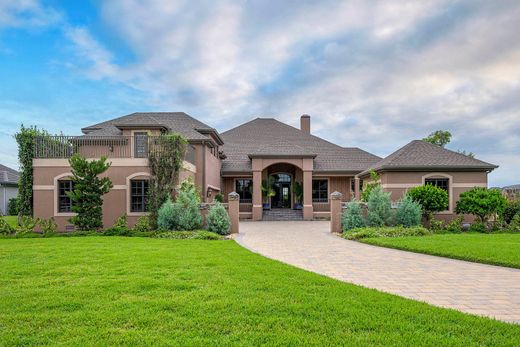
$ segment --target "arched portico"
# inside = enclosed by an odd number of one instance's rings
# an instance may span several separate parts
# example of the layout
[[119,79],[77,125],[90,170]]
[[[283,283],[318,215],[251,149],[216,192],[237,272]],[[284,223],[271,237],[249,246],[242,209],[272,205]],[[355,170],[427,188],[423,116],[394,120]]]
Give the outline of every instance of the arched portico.
[[[286,184],[285,187],[289,189],[285,193],[291,194],[291,207],[294,207],[294,196],[292,186],[294,182],[302,182],[304,194],[303,199],[303,218],[306,220],[313,220],[312,189],[313,156],[293,157],[270,157],[266,156],[260,157],[252,156],[253,186],[253,199],[252,214],[253,220],[261,220],[263,215],[262,196],[262,181],[268,179],[269,175],[279,173],[287,174],[291,176],[290,189]],[[285,192],[283,184],[280,189],[282,194]]]

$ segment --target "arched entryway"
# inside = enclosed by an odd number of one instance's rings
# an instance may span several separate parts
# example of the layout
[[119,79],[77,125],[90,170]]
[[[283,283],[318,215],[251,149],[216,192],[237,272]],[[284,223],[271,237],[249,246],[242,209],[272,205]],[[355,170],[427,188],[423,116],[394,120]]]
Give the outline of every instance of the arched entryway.
[[271,199],[271,204],[272,208],[292,208],[292,178],[292,174],[284,172],[274,173],[270,175],[273,184],[273,188],[275,195]]

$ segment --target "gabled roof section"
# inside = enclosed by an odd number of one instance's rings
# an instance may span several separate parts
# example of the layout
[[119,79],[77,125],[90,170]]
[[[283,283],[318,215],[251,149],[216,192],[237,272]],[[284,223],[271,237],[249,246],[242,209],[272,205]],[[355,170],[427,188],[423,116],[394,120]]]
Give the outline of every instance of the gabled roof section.
[[0,184],[8,184],[17,185],[18,183],[19,177],[19,173],[15,170],[8,167],[0,164]]
[[223,174],[230,173],[251,172],[251,157],[259,156],[266,157],[314,157],[314,172],[348,172],[357,173],[376,163],[381,158],[356,148],[344,148],[271,118],[257,118],[220,134],[224,140],[223,150],[227,157],[223,162],[222,169]]
[[224,143],[215,129],[183,112],[138,112],[86,127],[82,129],[82,133],[94,136],[113,136],[122,135],[122,128],[161,128],[181,134],[191,141],[200,140],[214,140],[219,146]]
[[410,170],[414,171],[421,170],[488,170],[492,170],[498,167],[498,166],[467,156],[421,140],[414,140],[391,154],[375,164],[360,174],[360,176],[368,174],[370,169],[377,171],[392,170],[396,171],[401,170]]

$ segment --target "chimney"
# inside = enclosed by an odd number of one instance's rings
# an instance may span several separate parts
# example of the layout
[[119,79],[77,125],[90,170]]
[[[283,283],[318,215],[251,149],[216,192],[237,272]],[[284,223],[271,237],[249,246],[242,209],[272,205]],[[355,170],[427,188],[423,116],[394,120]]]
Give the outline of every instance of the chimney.
[[300,129],[305,132],[310,134],[310,116],[305,114],[301,116],[300,121]]

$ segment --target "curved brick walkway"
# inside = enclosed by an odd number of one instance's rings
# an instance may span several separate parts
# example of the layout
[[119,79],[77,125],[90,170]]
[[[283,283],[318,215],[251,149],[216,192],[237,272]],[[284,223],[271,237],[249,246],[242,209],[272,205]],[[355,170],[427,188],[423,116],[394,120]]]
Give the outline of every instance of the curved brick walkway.
[[342,239],[329,233],[329,222],[242,222],[236,241],[244,247],[268,257],[311,271],[344,281],[357,284],[443,307],[455,309],[469,313],[488,316],[505,321],[520,323],[520,270],[468,262],[372,246]]

